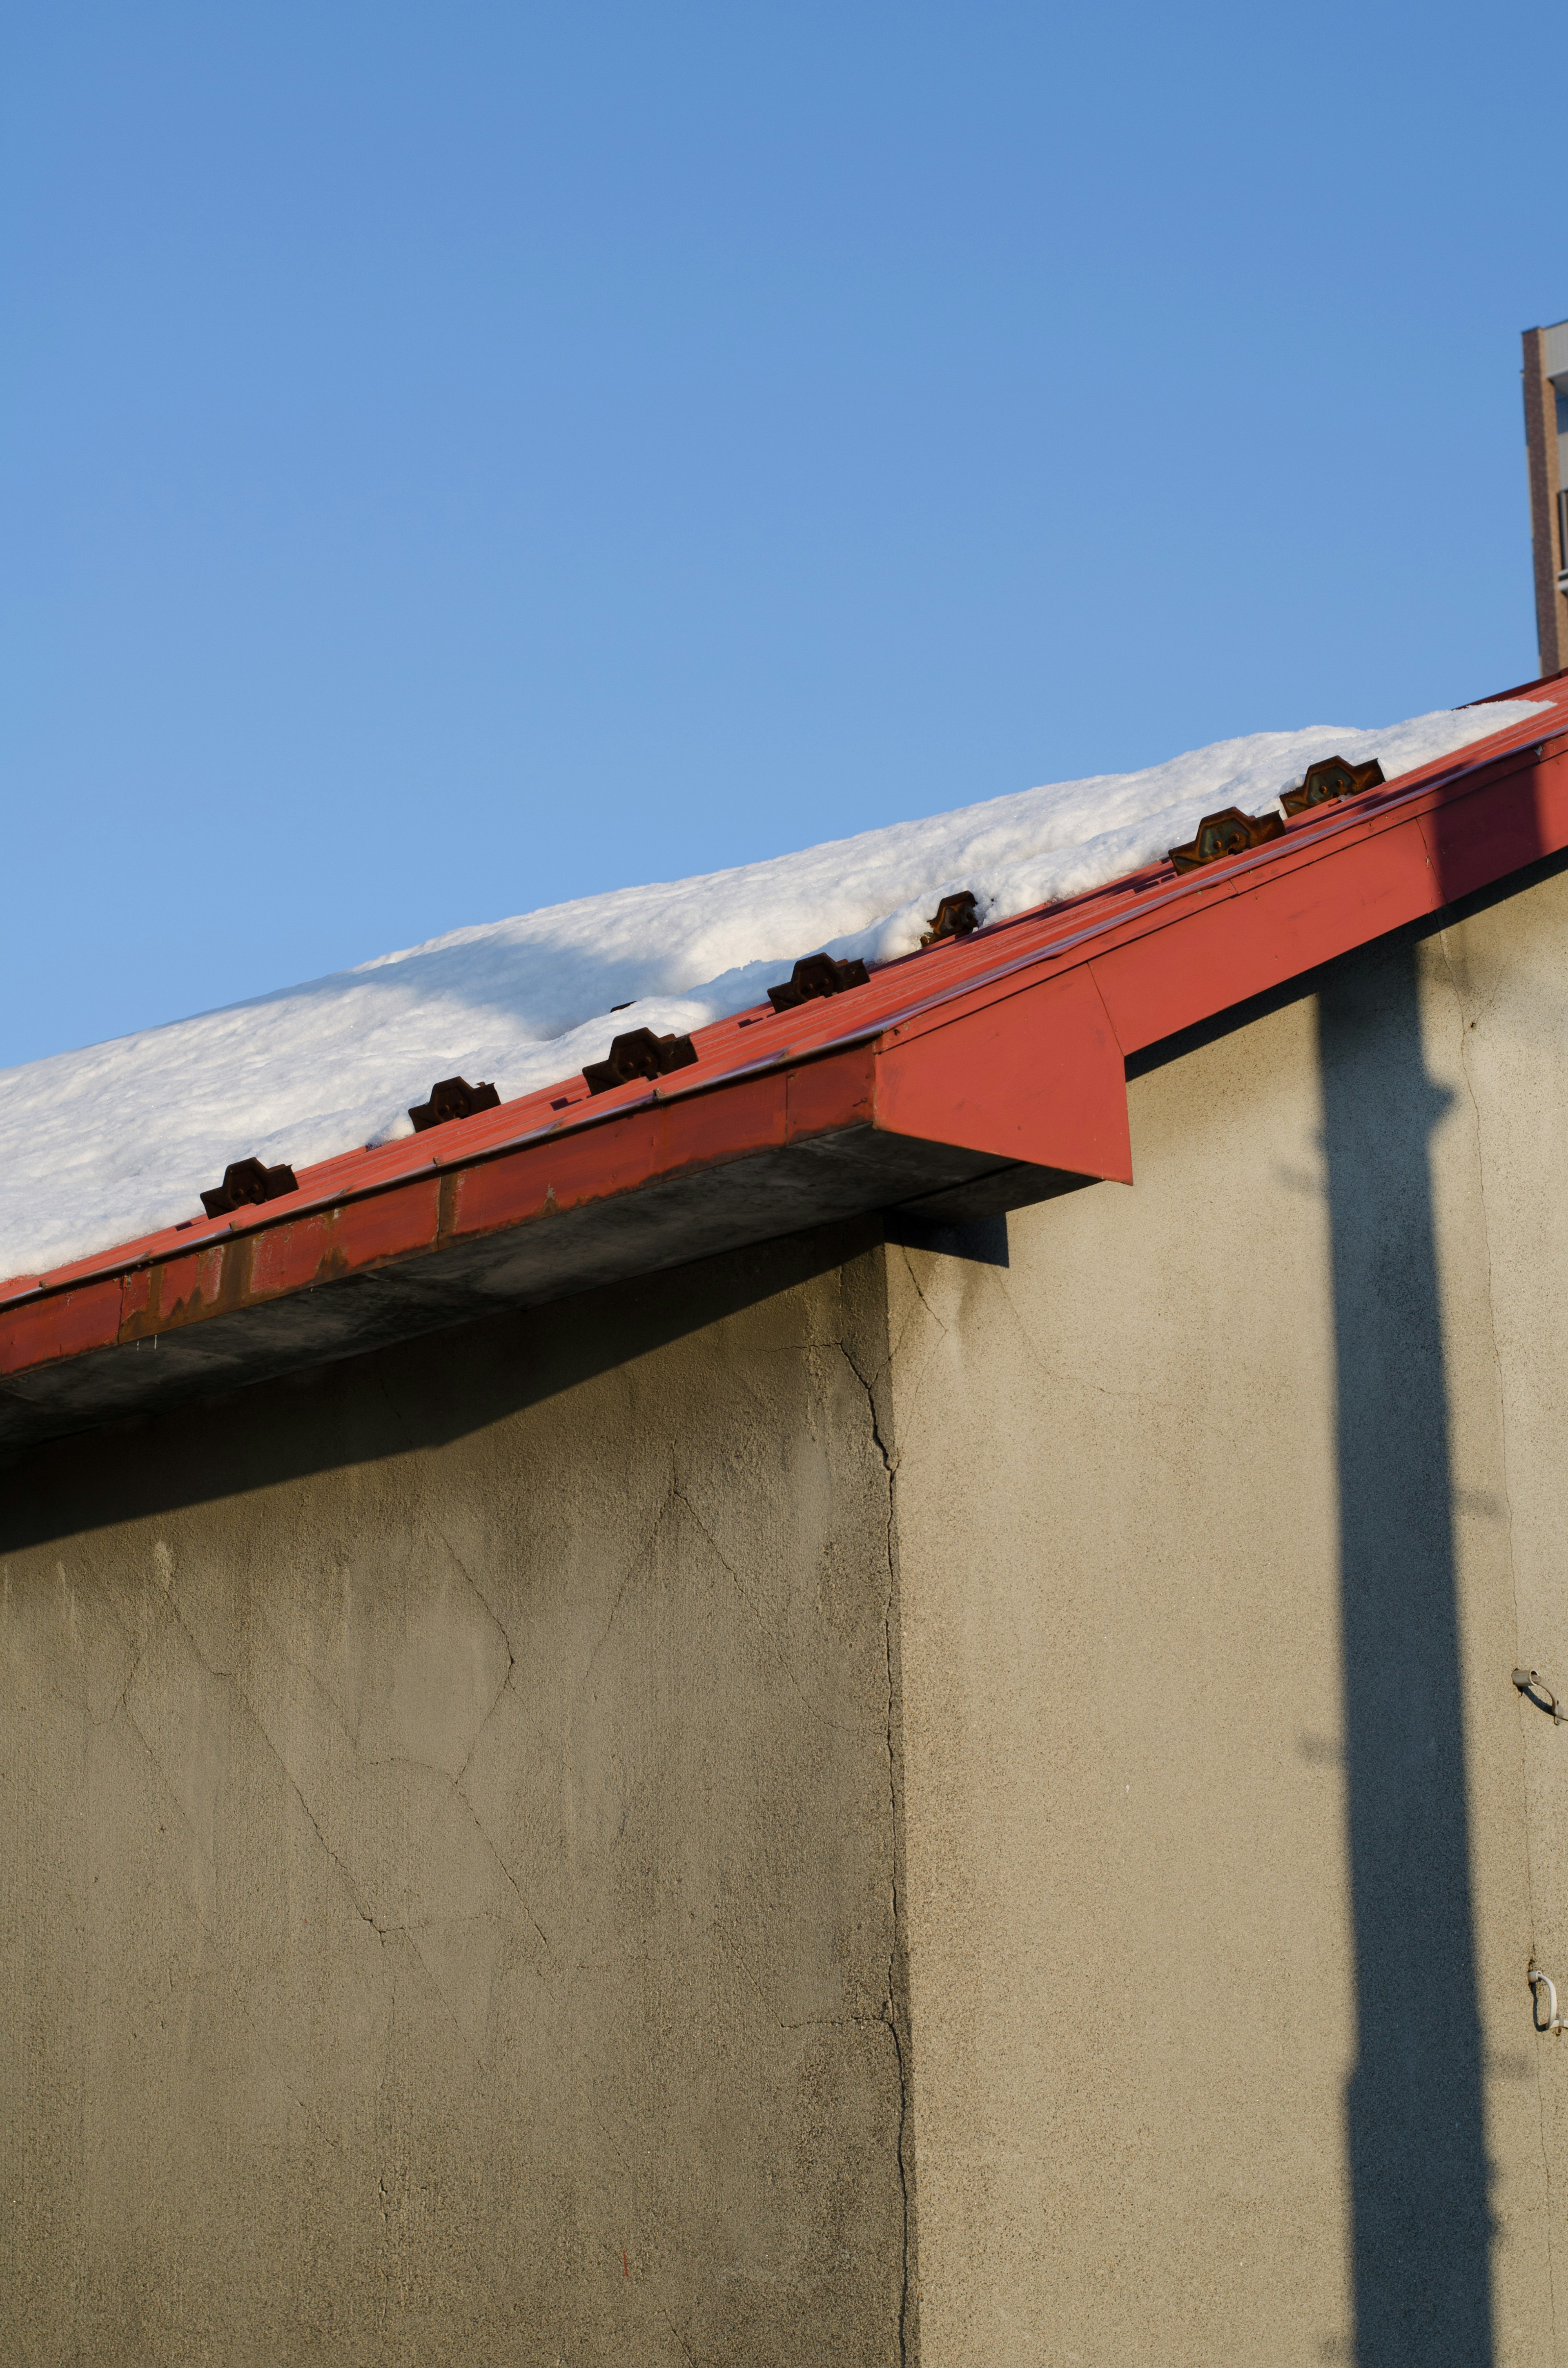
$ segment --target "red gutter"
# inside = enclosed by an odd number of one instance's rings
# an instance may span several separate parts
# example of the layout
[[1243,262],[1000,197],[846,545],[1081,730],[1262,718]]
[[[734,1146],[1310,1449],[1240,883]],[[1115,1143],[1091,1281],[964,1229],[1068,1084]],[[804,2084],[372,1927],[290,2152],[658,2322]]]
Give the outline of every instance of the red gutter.
[[1554,711],[1343,805],[1314,810],[1262,848],[1179,877],[1164,865],[880,968],[866,987],[776,1017],[766,1006],[696,1032],[699,1063],[653,1087],[633,1084],[591,1100],[579,1078],[438,1130],[301,1170],[300,1192],[227,1220],[196,1220],[44,1275],[0,1285],[0,1376],[151,1338],[374,1269],[637,1192],[648,1184],[858,1128],[1075,1175],[1131,1181],[1124,1057],[1568,846],[1568,679],[1528,689]]

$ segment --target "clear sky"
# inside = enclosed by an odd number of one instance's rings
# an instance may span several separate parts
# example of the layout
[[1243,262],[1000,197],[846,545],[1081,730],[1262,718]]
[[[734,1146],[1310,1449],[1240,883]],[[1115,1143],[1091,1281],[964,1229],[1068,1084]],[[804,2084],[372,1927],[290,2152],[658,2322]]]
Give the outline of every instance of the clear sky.
[[0,80],[4,630],[0,1064],[133,1030],[340,967],[451,928],[630,882],[674,877],[1257,729],[1384,722],[1506,687],[1535,673],[1517,332],[1568,313],[1559,18],[1543,6],[1116,6],[574,0],[568,6],[268,1],[267,7],[55,3],[12,16]]

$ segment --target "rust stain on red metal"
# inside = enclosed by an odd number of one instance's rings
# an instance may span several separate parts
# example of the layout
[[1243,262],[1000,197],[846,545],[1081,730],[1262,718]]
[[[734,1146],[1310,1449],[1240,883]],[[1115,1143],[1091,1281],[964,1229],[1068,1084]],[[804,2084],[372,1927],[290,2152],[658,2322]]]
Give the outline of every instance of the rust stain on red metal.
[[247,1304],[252,1237],[243,1235],[223,1240],[125,1277],[118,1338],[126,1344],[233,1311]]
[[268,1303],[282,1295],[439,1246],[439,1197],[444,1188],[455,1190],[455,1178],[409,1179],[400,1190],[310,1212],[291,1222],[224,1236],[193,1250],[132,1269],[121,1279],[117,1338],[124,1345]]

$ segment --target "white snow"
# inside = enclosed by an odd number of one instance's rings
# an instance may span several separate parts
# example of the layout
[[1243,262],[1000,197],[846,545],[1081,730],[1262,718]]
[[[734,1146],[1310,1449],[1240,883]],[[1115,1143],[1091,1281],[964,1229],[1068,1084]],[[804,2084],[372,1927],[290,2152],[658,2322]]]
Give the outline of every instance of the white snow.
[[627,1027],[686,1030],[757,1002],[800,955],[817,950],[882,960],[912,950],[942,893],[969,887],[990,919],[1101,885],[1190,837],[1202,814],[1233,804],[1257,813],[1321,756],[1380,759],[1389,779],[1525,721],[1536,708],[1516,701],[1427,715],[1384,729],[1313,728],[1228,740],[1141,771],[1041,787],[713,874],[593,896],[458,931],[339,973],[135,1035],[0,1073],[0,1278],[40,1272],[200,1212],[199,1190],[248,1154],[296,1167],[411,1132],[405,1108],[450,1073],[495,1081],[504,1099],[573,1075]]

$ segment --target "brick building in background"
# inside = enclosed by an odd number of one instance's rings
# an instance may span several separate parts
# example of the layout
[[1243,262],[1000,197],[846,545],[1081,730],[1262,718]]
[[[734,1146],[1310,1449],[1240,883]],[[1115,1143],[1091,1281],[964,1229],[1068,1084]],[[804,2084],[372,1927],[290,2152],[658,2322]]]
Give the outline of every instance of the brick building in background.
[[1545,676],[1568,666],[1568,321],[1523,332],[1523,374],[1536,604],[1540,669]]

